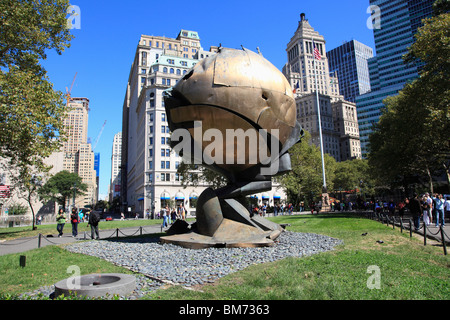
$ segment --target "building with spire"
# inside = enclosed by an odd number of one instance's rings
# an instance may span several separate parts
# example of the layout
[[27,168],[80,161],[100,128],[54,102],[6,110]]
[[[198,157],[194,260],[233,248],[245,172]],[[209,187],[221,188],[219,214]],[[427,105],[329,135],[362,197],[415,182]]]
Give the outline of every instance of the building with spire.
[[[283,68],[283,72],[293,88],[297,107],[297,118],[303,128],[311,134],[313,144],[320,146],[319,111],[320,111],[323,151],[334,157],[338,161],[343,161],[354,158],[360,158],[359,135],[356,113],[356,107],[354,103],[345,101],[339,90],[339,82],[336,74],[330,74],[325,40],[323,36],[311,26],[304,13],[301,13],[297,29],[286,48],[288,61]],[[316,91],[318,92],[320,110],[318,111]],[[314,55],[314,48],[317,48],[318,54]],[[344,119],[344,115],[352,115]]]

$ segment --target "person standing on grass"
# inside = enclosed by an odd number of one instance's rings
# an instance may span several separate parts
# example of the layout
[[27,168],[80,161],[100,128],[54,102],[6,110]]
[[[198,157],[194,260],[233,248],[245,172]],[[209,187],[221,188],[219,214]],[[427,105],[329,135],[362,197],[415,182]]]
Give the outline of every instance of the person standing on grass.
[[72,211],[70,217],[71,222],[72,226],[72,236],[75,237],[76,237],[78,233],[77,229],[79,221],[79,215],[76,208],[72,208]]
[[63,209],[61,208],[57,214],[56,218],[57,224],[58,237],[61,237],[63,234],[63,229],[66,221],[66,217]]
[[98,225],[100,221],[100,216],[98,212],[92,212],[89,216],[88,226],[89,224],[91,227],[91,238],[94,239],[94,233],[95,233],[97,241],[99,238],[99,232]]

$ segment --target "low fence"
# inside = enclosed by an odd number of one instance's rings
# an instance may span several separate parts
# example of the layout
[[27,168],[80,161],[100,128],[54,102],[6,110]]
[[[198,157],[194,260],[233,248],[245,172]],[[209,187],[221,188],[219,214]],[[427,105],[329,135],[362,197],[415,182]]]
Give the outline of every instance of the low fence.
[[[0,246],[14,246],[23,245],[34,241],[36,244],[36,248],[40,248],[46,244],[58,245],[68,243],[66,242],[55,241],[62,238],[56,238],[56,236],[54,241],[52,241],[53,236],[51,237],[46,236],[39,233],[37,236],[26,238],[8,241],[9,242],[0,242]],[[128,237],[137,236],[137,235],[141,236],[145,234],[151,234],[155,233],[155,229],[148,231],[144,227],[140,226],[137,230],[128,234],[125,233],[118,228],[114,229],[106,230],[98,230],[103,233],[108,232],[112,233],[108,236],[102,235],[101,240],[113,239],[117,239],[121,237]],[[77,240],[89,240],[93,239],[90,231],[85,231],[77,237]],[[127,230],[134,229],[130,228],[126,228]]]
[[386,213],[380,212],[358,212],[359,214],[373,220],[375,220],[387,225],[388,226],[392,225],[393,229],[399,227],[401,232],[405,231],[409,231],[410,237],[413,237],[413,232],[423,236],[424,245],[427,246],[427,238],[432,238],[432,239],[442,243],[445,256],[447,253],[447,244],[450,243],[450,237],[446,233],[444,228],[441,224],[437,231],[433,232],[425,222],[421,221],[419,228],[416,229],[411,218],[404,219],[400,217],[392,216]]

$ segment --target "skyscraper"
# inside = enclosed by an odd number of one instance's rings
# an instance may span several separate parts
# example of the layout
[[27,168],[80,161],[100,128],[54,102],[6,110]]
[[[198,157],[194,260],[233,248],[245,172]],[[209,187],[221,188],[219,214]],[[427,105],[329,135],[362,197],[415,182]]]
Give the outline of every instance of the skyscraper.
[[[350,113],[355,106],[349,102],[345,101],[339,90],[339,81],[335,74],[330,74],[329,66],[324,37],[311,26],[305,14],[301,13],[298,27],[286,48],[288,61],[283,68],[283,72],[293,88],[297,107],[297,118],[302,127],[311,134],[311,140],[316,146],[320,146],[319,112],[317,103],[320,107],[320,111],[323,151],[334,157],[338,161],[360,157],[359,142],[359,133],[357,129],[356,114],[343,120],[345,115]],[[338,130],[334,125],[346,123]],[[314,48],[318,49],[318,54],[314,55]],[[315,94],[318,90],[318,100]],[[342,113],[342,107],[347,111]],[[341,111],[334,111],[335,107]],[[345,102],[345,107],[341,102]],[[351,137],[348,132],[352,132]]]
[[432,16],[432,6],[435,0],[370,0],[370,5],[377,7],[381,13],[379,20],[379,28],[375,27],[373,31],[376,50],[376,56],[368,60],[371,87],[371,91],[356,98],[360,133],[361,145],[363,156],[367,156],[369,149],[369,136],[373,128],[373,124],[377,123],[384,107],[383,100],[389,96],[397,95],[407,82],[412,81],[417,78],[419,65],[413,63],[407,64],[403,61],[403,55],[407,53],[408,49],[414,42],[414,36],[421,24],[422,19]]
[[338,47],[327,52],[330,74],[336,74],[339,80],[339,89],[341,93],[346,101],[355,102],[358,95],[363,94],[370,91],[370,83],[368,63],[368,59],[373,57],[373,49],[356,40],[351,40]]
[[109,198],[111,202],[115,197],[120,196],[121,174],[120,165],[121,167],[122,136],[122,132],[118,132],[120,133],[115,134],[113,140],[112,150],[111,163],[111,173],[110,194]]
[[[63,169],[73,173],[77,173],[82,178],[82,182],[87,184],[88,188],[84,195],[77,198],[75,202],[75,206],[81,208],[87,205],[95,204],[97,197],[97,187],[96,172],[94,167],[95,163],[95,157],[90,143],[87,142],[88,122],[89,102],[89,98],[83,98],[71,97],[68,101],[70,111],[66,119],[64,119],[64,126],[67,136],[67,140],[63,145],[64,158],[63,163]],[[69,204],[74,205],[71,201]]]

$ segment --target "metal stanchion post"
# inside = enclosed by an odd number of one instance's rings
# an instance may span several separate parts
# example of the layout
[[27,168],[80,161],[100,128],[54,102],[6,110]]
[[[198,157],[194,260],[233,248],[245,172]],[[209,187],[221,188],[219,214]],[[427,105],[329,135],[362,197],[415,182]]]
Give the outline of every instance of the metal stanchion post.
[[38,239],[38,248],[42,247],[41,246],[41,236],[42,236],[39,232]]
[[424,221],[423,225],[424,229],[424,246],[426,246],[427,229],[427,227]]
[[412,238],[412,222],[410,218],[409,220],[409,224],[410,234],[410,238]]
[[444,234],[444,230],[442,225],[441,224],[440,229],[441,237],[443,245],[444,251],[444,255],[447,255],[446,240],[445,242]]

